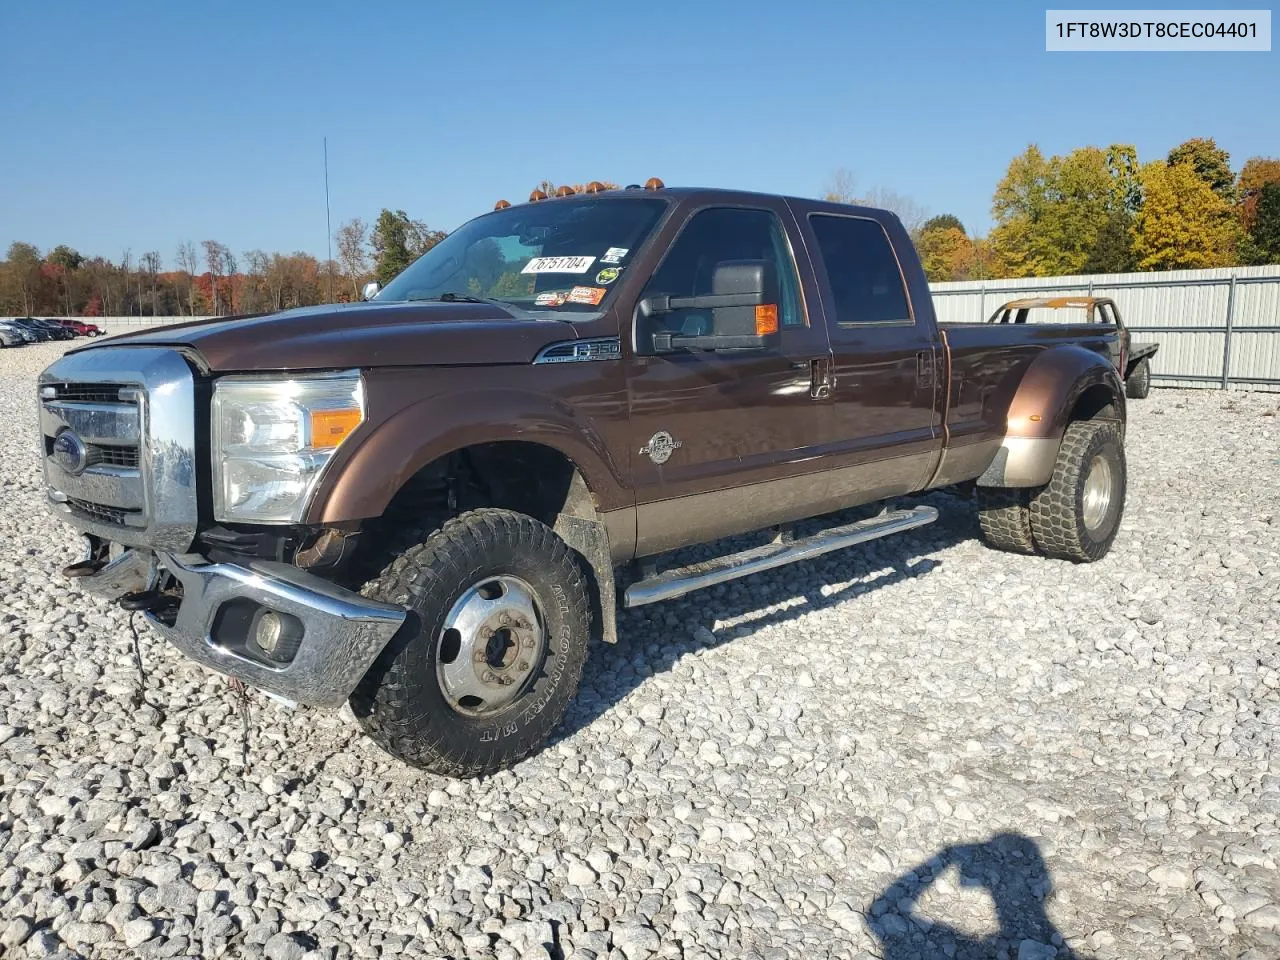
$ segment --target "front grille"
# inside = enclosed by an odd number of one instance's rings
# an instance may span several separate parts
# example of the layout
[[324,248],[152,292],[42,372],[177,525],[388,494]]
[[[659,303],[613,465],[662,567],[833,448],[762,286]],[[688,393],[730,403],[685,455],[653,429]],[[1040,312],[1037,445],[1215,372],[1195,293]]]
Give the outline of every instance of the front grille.
[[100,464],[137,469],[139,462],[139,450],[135,447],[125,447],[88,444],[90,465]]
[[141,511],[121,509],[72,498],[68,498],[67,503],[73,510],[81,513],[90,519],[121,526],[126,525],[128,517],[138,515]]
[[[133,391],[137,389],[126,384],[114,383],[55,383],[43,385],[42,398],[68,401],[113,403],[122,401],[121,390]],[[49,391],[49,395],[45,395],[43,391]]]

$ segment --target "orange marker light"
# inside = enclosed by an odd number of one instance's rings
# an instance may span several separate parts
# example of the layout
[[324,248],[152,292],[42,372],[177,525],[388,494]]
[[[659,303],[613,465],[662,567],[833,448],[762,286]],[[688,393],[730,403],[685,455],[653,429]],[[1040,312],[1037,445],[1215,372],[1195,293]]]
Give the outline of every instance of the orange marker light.
[[497,201],[494,207],[494,210],[500,210],[505,209],[511,206],[509,202],[504,199]]
[[531,192],[529,199],[530,202],[535,202],[547,199],[547,194],[541,190],[536,189]]
[[778,332],[779,328],[778,309],[776,304],[764,304],[755,306],[755,321],[756,335],[761,336],[774,334]]
[[650,190],[658,190],[663,189],[665,185],[662,180],[656,177],[650,177],[645,184],[645,189]]
[[1040,422],[1043,416],[1034,414],[1029,416],[1029,420],[1033,422]]
[[317,449],[330,449],[339,446],[359,425],[363,419],[361,411],[357,409],[337,409],[333,410],[315,410],[310,412],[310,424],[311,446]]
[[566,185],[558,188],[555,195],[558,197],[565,197],[574,195],[575,191],[570,187]]
[[605,188],[602,182],[593,180],[585,186],[586,192],[592,194],[605,191]]

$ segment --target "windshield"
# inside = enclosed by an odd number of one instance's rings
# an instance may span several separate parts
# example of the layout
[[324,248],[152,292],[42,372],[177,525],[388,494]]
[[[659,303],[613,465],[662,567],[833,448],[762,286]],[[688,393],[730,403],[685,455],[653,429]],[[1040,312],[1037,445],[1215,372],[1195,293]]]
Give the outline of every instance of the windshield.
[[550,200],[503,209],[467,222],[408,267],[374,298],[379,301],[493,299],[527,310],[554,314],[599,312],[612,289],[655,226],[667,204],[659,198],[617,197]]

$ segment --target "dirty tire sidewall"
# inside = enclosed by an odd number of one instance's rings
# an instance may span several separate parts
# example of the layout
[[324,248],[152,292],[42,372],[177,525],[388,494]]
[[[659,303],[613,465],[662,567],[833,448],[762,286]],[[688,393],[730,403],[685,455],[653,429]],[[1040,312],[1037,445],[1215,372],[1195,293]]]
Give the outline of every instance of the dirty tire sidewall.
[[975,491],[980,526],[985,544],[995,549],[1027,555],[1036,553],[1030,519],[1029,501],[1035,490],[1030,488],[1005,488],[977,487]]
[[[474,777],[509,767],[537,749],[559,723],[578,686],[591,632],[589,593],[586,579],[572,551],[545,525],[525,515],[501,509],[479,509],[450,520],[421,543],[402,552],[361,592],[411,608],[410,620],[385,649],[351,697],[351,707],[366,733],[388,752],[410,764],[448,776]],[[440,688],[435,664],[447,614],[459,597],[482,578],[510,574],[526,582],[537,596],[546,629],[546,654],[530,687],[507,708],[491,716],[472,717],[453,711]]]
[[1131,399],[1144,399],[1149,395],[1151,382],[1150,362],[1144,359],[1135,366],[1126,382],[1126,396]]
[[[1110,421],[1087,421],[1071,423],[1064,434],[1051,481],[1031,499],[1030,513],[1033,535],[1037,548],[1047,556],[1079,562],[1093,562],[1105,556],[1117,535],[1123,514],[1127,484],[1127,469],[1120,425]],[[1097,456],[1106,458],[1111,474],[1110,500],[1106,513],[1095,529],[1090,529],[1085,522],[1084,496],[1090,465]]]

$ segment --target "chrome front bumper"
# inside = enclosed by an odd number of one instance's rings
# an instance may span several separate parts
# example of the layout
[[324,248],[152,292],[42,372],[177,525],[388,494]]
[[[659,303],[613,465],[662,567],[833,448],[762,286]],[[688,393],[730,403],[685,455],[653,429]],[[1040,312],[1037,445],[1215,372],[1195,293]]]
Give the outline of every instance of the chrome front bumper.
[[[182,597],[172,626],[150,611],[146,618],[179,650],[202,665],[283,698],[317,707],[340,707],[406,619],[406,609],[366,598],[281,562],[249,562],[248,566],[207,562],[198,555],[155,554],[131,549],[93,574],[77,579],[89,591],[112,599],[155,586],[162,568],[182,584]],[[288,663],[274,663],[255,651],[250,635],[255,610],[290,615],[302,626],[298,649]]]

